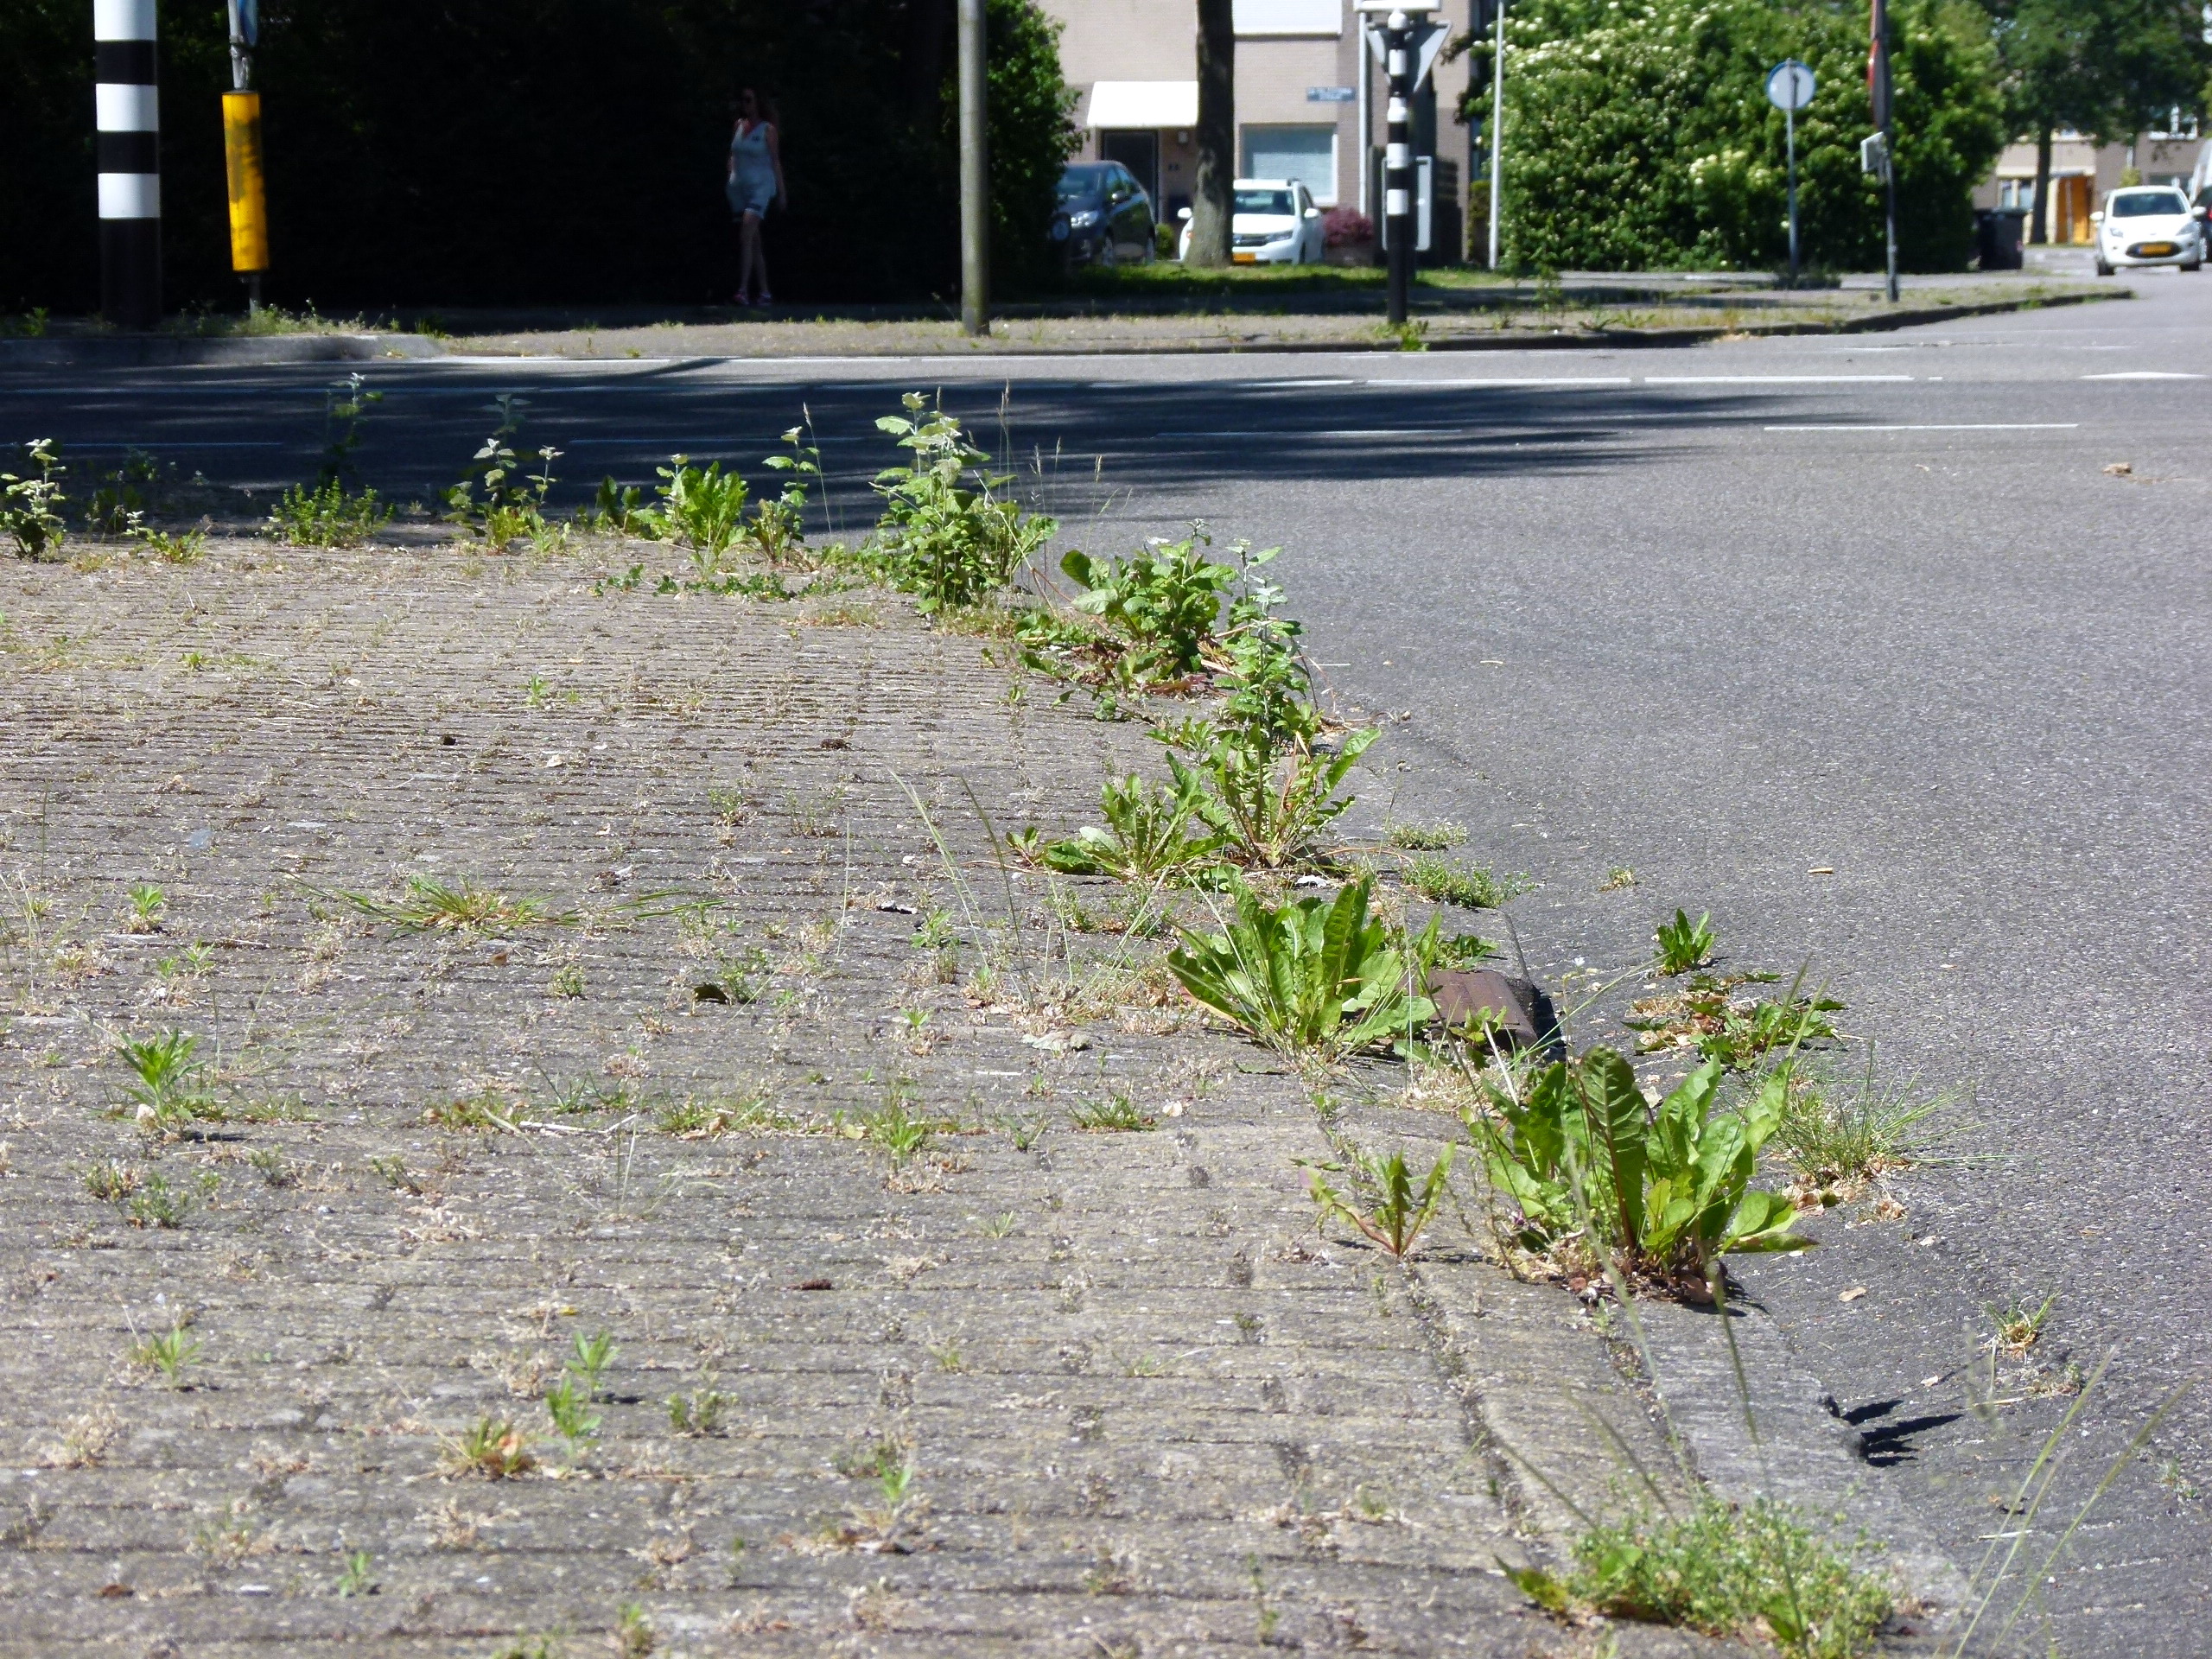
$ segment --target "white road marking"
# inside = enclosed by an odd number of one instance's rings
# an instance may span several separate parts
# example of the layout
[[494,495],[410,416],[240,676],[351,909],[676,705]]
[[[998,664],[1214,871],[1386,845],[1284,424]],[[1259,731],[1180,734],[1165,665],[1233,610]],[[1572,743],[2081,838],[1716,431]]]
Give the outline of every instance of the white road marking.
[[1770,432],[1822,431],[1900,432],[1904,431],[1993,431],[2077,429],[2079,423],[2038,423],[1870,424],[1865,423],[1767,425],[1761,429]]
[[1449,388],[1479,388],[1489,387],[1517,388],[1628,385],[1632,382],[1629,376],[1614,377],[1501,378],[1370,378],[1363,383],[1371,387]]
[[1827,384],[1885,382],[1910,382],[1916,378],[1909,374],[1867,374],[1746,375],[1701,375],[1645,377],[1645,385]]
[[2081,378],[2087,380],[2194,380],[2207,378],[2202,374],[2177,372],[2138,371],[2134,372],[2114,372],[2081,375]]

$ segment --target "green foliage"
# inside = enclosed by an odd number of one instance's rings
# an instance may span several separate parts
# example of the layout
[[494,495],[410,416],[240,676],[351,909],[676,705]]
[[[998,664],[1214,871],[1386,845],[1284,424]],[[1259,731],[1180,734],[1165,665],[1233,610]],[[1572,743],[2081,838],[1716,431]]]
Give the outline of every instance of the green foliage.
[[547,532],[543,508],[555,479],[550,466],[562,452],[548,445],[534,451],[540,471],[531,474],[510,442],[521,430],[523,403],[510,392],[496,397],[492,406],[500,423],[474,456],[469,472],[443,493],[451,522],[476,531],[495,550],[524,536],[537,537]]
[[722,1433],[725,1414],[738,1402],[735,1395],[709,1387],[669,1395],[666,1404],[671,1428],[677,1434],[693,1438],[714,1436]]
[[137,1079],[124,1090],[125,1099],[137,1107],[143,1120],[166,1132],[196,1119],[222,1115],[204,1085],[204,1066],[195,1058],[198,1039],[192,1033],[173,1028],[143,1039],[126,1039],[119,1045],[116,1052]]
[[1818,992],[1809,996],[1802,994],[1802,978],[1781,998],[1740,999],[1732,994],[1745,983],[1774,983],[1779,976],[1770,973],[1726,976],[1695,973],[1680,992],[1634,1001],[1625,1026],[1638,1032],[1640,1052],[1688,1046],[1735,1071],[1746,1071],[1775,1050],[1796,1050],[1838,1040],[1840,1034],[1828,1017],[1845,1005]]
[[157,1372],[174,1387],[181,1381],[183,1371],[197,1356],[202,1345],[180,1325],[162,1334],[140,1339],[131,1346],[129,1356],[131,1363]]
[[1325,1220],[1332,1215],[1349,1223],[1394,1259],[1402,1260],[1412,1251],[1420,1236],[1444,1203],[1454,1150],[1447,1145],[1417,1189],[1402,1153],[1393,1152],[1387,1160],[1368,1153],[1357,1155],[1354,1198],[1365,1197],[1369,1201],[1364,1207],[1328,1185],[1319,1170],[1312,1174],[1309,1193]]
[[1442,852],[1468,841],[1468,832],[1464,826],[1454,823],[1421,823],[1393,822],[1386,826],[1382,839],[1384,846],[1398,849],[1424,852]]
[[1690,922],[1685,911],[1679,908],[1672,921],[1662,921],[1654,931],[1656,948],[1656,964],[1660,974],[1676,977],[1704,966],[1709,961],[1717,938],[1709,926],[1710,912],[1703,913],[1695,924]]
[[798,563],[804,555],[804,518],[810,489],[822,483],[819,447],[800,444],[803,429],[795,426],[782,435],[791,451],[765,457],[766,466],[786,476],[778,496],[762,499],[755,505],[753,519],[745,527],[745,538],[774,566]]
[[1157,1118],[1144,1112],[1129,1095],[1117,1092],[1103,1102],[1088,1102],[1078,1104],[1071,1112],[1075,1128],[1080,1131],[1096,1133],[1138,1132],[1153,1130],[1157,1125]]
[[1415,988],[1423,982],[1434,942],[1435,925],[1402,948],[1382,922],[1370,918],[1370,883],[1363,880],[1345,886],[1331,902],[1317,896],[1270,907],[1240,882],[1231,890],[1236,913],[1220,933],[1206,936],[1184,931],[1182,945],[1167,955],[1168,966],[1192,995],[1263,1042],[1294,1053],[1309,1052],[1327,1059],[1402,1036],[1433,1017],[1433,1007]]
[[882,1107],[861,1115],[857,1123],[860,1135],[890,1157],[894,1164],[903,1163],[924,1149],[937,1127],[930,1120],[912,1111],[903,1093],[894,1090]]
[[702,470],[690,466],[687,456],[678,454],[656,471],[664,481],[660,490],[662,506],[654,512],[654,521],[661,534],[690,548],[702,578],[719,575],[721,560],[741,533],[747,486],[736,473],[724,474],[718,461]]
[[1056,531],[1054,519],[1025,512],[1004,492],[1011,475],[987,474],[977,466],[988,457],[969,442],[957,419],[930,407],[918,393],[902,397],[906,416],[880,417],[875,424],[910,453],[910,463],[880,471],[873,486],[885,499],[884,512],[869,552],[895,586],[920,595],[924,613],[970,607],[996,594]]
[[289,487],[278,499],[267,523],[271,535],[290,545],[347,549],[365,543],[393,517],[393,510],[372,490],[352,493],[334,480],[311,488],[298,484]]
[[59,459],[55,440],[35,437],[23,444],[29,469],[23,474],[0,472],[0,529],[15,541],[20,556],[41,560],[59,552],[67,530],[60,511],[67,500],[59,480],[67,468]]
[[[1201,650],[1213,640],[1225,594],[1239,577],[1238,567],[1213,561],[1205,550],[1211,540],[1200,532],[1175,543],[1155,537],[1142,553],[1107,564],[1074,550],[1062,556],[1061,569],[1083,591],[1074,602],[1077,610],[1103,619],[1135,640],[1140,649],[1139,671],[1149,677],[1165,678],[1192,674],[1202,665]],[[1278,550],[1270,549],[1252,562],[1264,563]]]
[[1402,873],[1406,887],[1427,899],[1466,909],[1497,908],[1528,889],[1530,884],[1522,877],[1498,878],[1488,866],[1465,867],[1435,856],[1418,855],[1407,860]]
[[1311,749],[1300,741],[1277,746],[1256,732],[1222,732],[1199,758],[1194,770],[1205,786],[1199,812],[1221,836],[1229,855],[1242,863],[1276,870],[1307,861],[1317,854],[1321,833],[1354,804],[1352,796],[1338,792],[1359,758],[1380,734],[1372,729],[1348,734],[1334,753]]
[[2118,139],[2164,125],[2171,108],[2202,107],[2206,71],[2212,64],[2204,39],[2202,11],[2193,0],[1983,0],[1994,20],[2008,124],[2012,130],[2033,137],[2064,128]]
[[101,477],[86,509],[86,529],[98,534],[119,537],[136,531],[145,512],[155,504],[162,480],[162,468],[153,454],[134,448],[127,449],[122,465]]
[[560,1382],[543,1395],[543,1402],[556,1431],[573,1447],[596,1434],[602,1417],[589,1411],[590,1393],[575,1375],[565,1371]]
[[358,474],[353,456],[360,443],[359,425],[368,410],[384,399],[382,391],[365,391],[365,376],[356,372],[326,390],[326,444],[317,480],[320,486],[343,485],[354,481]]
[[[822,302],[928,297],[957,283],[957,166],[944,97],[955,73],[950,14],[890,0],[846,0],[803,11],[760,0],[595,0],[588,6],[531,0],[319,0],[313,7],[264,7],[256,83],[284,89],[284,125],[268,149],[270,212],[283,238],[269,296],[296,308],[309,295],[327,308],[694,303],[734,285],[734,238],[718,185],[738,86],[758,85],[780,127],[791,199],[769,215],[766,243],[777,292]],[[89,189],[93,63],[77,0],[7,0],[0,5],[0,48],[12,72],[0,109],[0,155],[51,159],[0,169],[0,225],[36,231],[0,238],[0,312],[35,305],[86,312],[99,300],[96,201]],[[1024,0],[990,0],[989,144],[997,248],[1013,257],[1049,245],[1039,213],[1068,149],[1063,79],[1041,12]],[[221,125],[172,115],[163,131],[165,278],[172,303],[238,309],[238,285],[230,270]],[[164,99],[174,111],[212,111],[231,83],[221,6],[163,8],[161,59]],[[525,214],[486,210],[513,181],[489,181],[490,158],[524,157],[538,188]],[[893,214],[853,214],[894,173],[902,207]]]
[[1759,1149],[1774,1133],[1783,1114],[1787,1077],[1777,1073],[1735,1109],[1714,1109],[1725,1069],[1713,1060],[1700,1065],[1653,1109],[1625,1058],[1600,1046],[1579,1060],[1555,1062],[1541,1071],[1522,1094],[1485,1077],[1481,1082],[1490,1110],[1469,1112],[1466,1125],[1484,1154],[1491,1182],[1520,1209],[1515,1242],[1531,1250],[1548,1249],[1580,1232],[1609,1253],[1624,1272],[1694,1283],[1724,1253],[1796,1250],[1811,1243],[1789,1233],[1796,1212],[1788,1198],[1750,1187]]
[[1149,785],[1137,775],[1106,781],[1102,787],[1101,808],[1107,827],[1084,826],[1075,837],[1043,849],[1043,859],[1053,868],[1067,873],[1109,875],[1126,882],[1203,884],[1221,865],[1224,838],[1204,818],[1205,785],[1199,775],[1170,755],[1174,785]]
[[1918,1160],[1923,1126],[1955,1104],[1958,1095],[1948,1091],[1923,1096],[1909,1085],[1882,1085],[1876,1081],[1871,1047],[1866,1073],[1854,1088],[1841,1087],[1791,1061],[1784,1112],[1770,1143],[1798,1180],[1826,1192],[1843,1193]]
[[1894,1607],[1894,1593],[1880,1573],[1859,1566],[1854,1557],[1873,1553],[1867,1543],[1840,1551],[1785,1506],[1762,1498],[1742,1509],[1705,1497],[1687,1518],[1643,1514],[1594,1528],[1574,1544],[1575,1570],[1562,1578],[1535,1567],[1511,1572],[1515,1584],[1542,1608],[1558,1613],[1580,1606],[1609,1617],[1684,1627],[1714,1636],[1752,1640],[1766,1634],[1789,1659],[1847,1659],[1877,1651],[1877,1634]]
[[340,1599],[374,1593],[378,1586],[373,1570],[373,1559],[368,1551],[353,1551],[345,1555],[345,1565],[337,1581],[336,1592]]
[[[1065,83],[1058,48],[1064,25],[1031,0],[985,0],[988,146],[991,159],[992,261],[999,281],[1018,286],[1039,284],[1056,273],[1058,256],[1048,232],[1057,206],[1055,189],[1063,165],[1081,144],[1082,133],[1071,119],[1078,95]],[[948,80],[941,129],[947,148],[957,148],[956,89]]]
[[[1774,61],[1796,55],[1816,72],[1815,102],[1797,117],[1802,241],[1807,263],[1847,270],[1881,265],[1884,201],[1877,181],[1860,172],[1856,146],[1870,129],[1865,79],[1866,10],[1791,0],[1528,0],[1507,14],[1505,226],[1511,262],[1544,270],[1779,267],[1787,258],[1783,118],[1764,97],[1763,80]],[[1960,269],[1972,253],[1971,194],[2007,138],[1987,21],[1967,0],[1896,0],[1891,10],[1902,261],[1910,269]]]
[[658,529],[651,510],[643,505],[643,492],[639,486],[620,485],[612,475],[604,476],[597,488],[593,506],[580,515],[580,523],[585,530],[603,531],[620,536],[653,537]]

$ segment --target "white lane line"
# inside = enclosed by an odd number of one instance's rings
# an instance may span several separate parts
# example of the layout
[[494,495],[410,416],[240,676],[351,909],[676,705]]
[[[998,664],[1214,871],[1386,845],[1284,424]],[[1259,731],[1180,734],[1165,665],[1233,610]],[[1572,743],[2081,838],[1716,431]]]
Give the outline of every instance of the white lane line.
[[1630,377],[1614,377],[1501,378],[1369,378],[1363,384],[1374,387],[1446,388],[1520,388],[1630,385]]
[[1866,374],[1747,375],[1645,376],[1645,385],[1837,384],[1885,382],[1910,382],[1916,378],[1909,374]]
[[1429,438],[1471,437],[1478,435],[1472,429],[1430,427],[1319,429],[1283,427],[1267,429],[1184,429],[1155,431],[1154,439],[1205,440],[1293,439],[1362,440],[1413,437]]
[[575,359],[550,354],[454,354],[400,359],[411,366],[421,365],[445,365],[538,369],[572,369],[582,371],[613,367],[636,369],[661,366],[679,359],[665,357],[604,359]]
[[1770,432],[1820,431],[1903,432],[1907,431],[2000,431],[2078,429],[2079,423],[2033,423],[1868,424],[1865,423],[1767,425],[1761,429]]
[[2085,374],[2079,377],[2085,380],[2194,380],[2206,378],[2203,374],[2177,372],[2139,371],[2136,372],[2117,372]]

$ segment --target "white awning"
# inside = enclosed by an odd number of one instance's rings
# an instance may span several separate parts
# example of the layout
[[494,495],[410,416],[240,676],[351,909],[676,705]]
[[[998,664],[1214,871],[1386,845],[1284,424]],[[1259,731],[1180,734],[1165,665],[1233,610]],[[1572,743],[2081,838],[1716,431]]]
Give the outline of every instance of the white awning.
[[1098,81],[1092,86],[1085,120],[1090,129],[1191,129],[1198,124],[1198,84],[1194,79],[1178,81]]

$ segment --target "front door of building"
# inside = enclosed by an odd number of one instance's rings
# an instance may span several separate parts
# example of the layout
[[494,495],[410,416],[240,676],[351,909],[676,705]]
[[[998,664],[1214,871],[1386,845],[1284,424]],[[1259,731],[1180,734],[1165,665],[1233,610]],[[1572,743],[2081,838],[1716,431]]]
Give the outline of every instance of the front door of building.
[[1102,130],[1098,138],[1100,160],[1119,162],[1133,174],[1149,195],[1156,216],[1162,214],[1160,174],[1160,136],[1156,130]]

